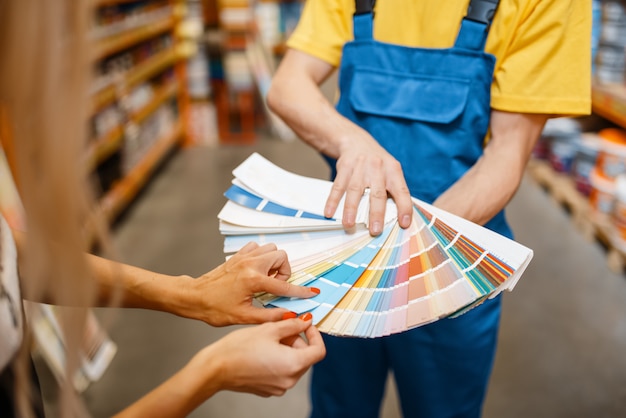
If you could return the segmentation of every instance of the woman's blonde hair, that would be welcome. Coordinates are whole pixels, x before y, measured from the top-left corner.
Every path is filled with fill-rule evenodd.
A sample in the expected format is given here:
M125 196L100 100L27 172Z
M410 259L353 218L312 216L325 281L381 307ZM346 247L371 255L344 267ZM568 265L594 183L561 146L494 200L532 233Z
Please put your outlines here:
M23 298L33 300L46 300L53 304L76 306L71 311L63 311L61 322L65 333L67 353L67 376L72 376L79 364L79 353L87 309L95 299L95 286L82 255L90 240L85 231L85 225L93 224L93 202L88 191L85 163L89 101L90 66L88 29L90 21L90 0L0 0L0 105L11 138L4 138L25 213L26 227L26 251L20 259L20 277ZM26 397L28 385L28 344L24 344L17 370L18 407L24 414L30 402ZM62 387L61 416L80 415L85 412L77 409L78 399L69 381Z

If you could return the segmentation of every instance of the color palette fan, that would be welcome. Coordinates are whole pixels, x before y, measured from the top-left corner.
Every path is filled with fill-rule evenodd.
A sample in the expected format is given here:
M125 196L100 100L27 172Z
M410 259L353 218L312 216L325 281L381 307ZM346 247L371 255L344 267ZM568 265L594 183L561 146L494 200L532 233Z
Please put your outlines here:
M457 316L505 290L512 290L533 256L532 250L499 234L414 198L413 222L408 229L398 227L395 204L388 200L384 232L373 238L367 229L368 196L366 192L361 200L357 215L357 226L351 231L344 230L340 218L324 218L323 210L332 182L298 175L282 169L255 152L233 171L233 184L224 194L229 199L219 214L220 231L225 237L224 250L226 254L236 252L249 241L261 243L272 242L288 253L292 271L290 283L320 288L320 294L309 299L279 297L269 294L260 294L255 298L267 307L282 307L298 313L312 312L314 324L323 332L335 335L373 338L397 333L444 318ZM343 200L335 215L343 213Z

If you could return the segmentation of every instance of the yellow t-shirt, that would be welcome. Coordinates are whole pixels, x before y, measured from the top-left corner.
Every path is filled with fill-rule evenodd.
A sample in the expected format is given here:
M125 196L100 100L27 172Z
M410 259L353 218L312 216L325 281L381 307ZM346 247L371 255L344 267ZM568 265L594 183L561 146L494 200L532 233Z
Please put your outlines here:
M493 109L512 112L563 115L589 114L591 110L591 0L501 0L489 33L485 50L496 57L491 103ZM374 38L379 41L415 47L444 48L453 46L462 20L467 11L469 0L378 0L375 7ZM288 42L288 46L319 58L336 67L340 64L342 44L353 39L352 18L354 11L354 0L306 0L299 24Z

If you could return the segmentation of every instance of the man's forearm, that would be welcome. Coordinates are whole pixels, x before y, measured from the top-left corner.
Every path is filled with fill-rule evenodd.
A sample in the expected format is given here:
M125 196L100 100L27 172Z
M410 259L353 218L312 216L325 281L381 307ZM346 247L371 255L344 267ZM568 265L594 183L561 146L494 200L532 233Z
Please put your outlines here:
M479 161L460 179L438 198L434 203L437 206L479 224L484 224L505 207L517 190L522 179L526 165L533 148L543 129L547 116L541 115L520 114L492 111L491 139Z
M355 132L361 129L339 114L323 94L319 85L334 69L332 66L298 51L289 50L281 63L274 77L267 99L269 107L278 115L307 143L317 150L334 158L338 158L340 154L341 139L353 137Z

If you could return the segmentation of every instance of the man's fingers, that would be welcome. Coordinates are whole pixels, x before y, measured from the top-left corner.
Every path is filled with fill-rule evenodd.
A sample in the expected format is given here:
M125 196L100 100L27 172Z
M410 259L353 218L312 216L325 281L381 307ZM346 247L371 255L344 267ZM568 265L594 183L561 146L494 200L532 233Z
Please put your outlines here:
M341 200L345 193L349 178L342 172L338 172L336 177L331 188L331 190L327 199L324 211L324 216L328 218L334 217L337 208Z
M408 200L400 198L396 200L394 197L398 211L398 221L399 225L403 228L408 228L411 224L413 216L413 204L409 197Z
M408 187L404 178L403 172L400 163L392 167L387 177L388 179L387 188L397 207L399 225L404 228L408 228L411 224L413 213L413 204Z
M383 230L387 200L387 192L385 184L384 173L382 166L382 161L378 161L370 167L368 180L370 185L370 192L369 201L370 205L369 210L369 228L371 235L376 236L380 234Z
M342 222L343 226L347 229L354 227L359 205L364 193L366 186L364 182L365 170L363 164L357 164L352 173L346 190Z

